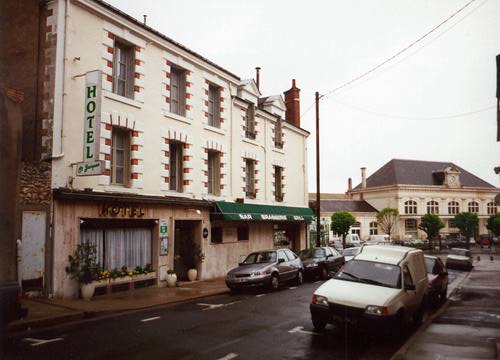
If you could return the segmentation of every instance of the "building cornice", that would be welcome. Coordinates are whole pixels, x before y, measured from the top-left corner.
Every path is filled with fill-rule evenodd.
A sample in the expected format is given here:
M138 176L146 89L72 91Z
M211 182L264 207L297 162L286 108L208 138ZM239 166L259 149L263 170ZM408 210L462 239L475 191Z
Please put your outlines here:
M500 189L496 188L470 187L450 188L437 185L432 186L430 185L390 185L386 186L374 187L362 189L354 189L347 194L373 193L393 190L394 191L413 191L417 192L421 191L434 192L445 192L450 193L457 192L461 193L472 192L479 192L496 194L500 192Z

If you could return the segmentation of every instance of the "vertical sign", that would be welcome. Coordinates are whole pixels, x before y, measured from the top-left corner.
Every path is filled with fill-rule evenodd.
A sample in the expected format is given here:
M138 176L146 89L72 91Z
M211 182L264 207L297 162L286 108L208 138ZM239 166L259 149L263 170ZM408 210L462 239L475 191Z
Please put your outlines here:
M160 255L168 255L168 221L165 219L160 219L159 222L159 230L160 250Z

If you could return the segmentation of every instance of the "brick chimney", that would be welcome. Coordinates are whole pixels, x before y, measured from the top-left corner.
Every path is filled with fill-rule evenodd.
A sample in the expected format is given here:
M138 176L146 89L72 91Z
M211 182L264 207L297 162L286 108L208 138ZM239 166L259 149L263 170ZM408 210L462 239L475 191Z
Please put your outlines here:
M349 177L348 180L348 186L347 197L350 199L352 199L353 195L352 194L352 178Z
M288 90L284 92L286 109L285 120L290 123L300 128L300 89L296 87L296 82L294 78L292 81L292 87Z
M363 167L361 169L361 188L362 190L366 189L366 169L367 168ZM364 200L364 193L362 192L360 192L360 200Z

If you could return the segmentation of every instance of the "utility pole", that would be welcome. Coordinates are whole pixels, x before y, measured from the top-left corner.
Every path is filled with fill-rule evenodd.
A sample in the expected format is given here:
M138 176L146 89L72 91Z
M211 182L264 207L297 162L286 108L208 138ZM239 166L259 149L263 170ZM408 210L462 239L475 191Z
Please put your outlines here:
M318 92L315 93L316 117L316 246L321 246L320 235L321 230L320 219L320 143L319 120L319 101L320 97Z
M497 142L500 142L500 55L496 56L497 76L497 85L496 89L497 105Z

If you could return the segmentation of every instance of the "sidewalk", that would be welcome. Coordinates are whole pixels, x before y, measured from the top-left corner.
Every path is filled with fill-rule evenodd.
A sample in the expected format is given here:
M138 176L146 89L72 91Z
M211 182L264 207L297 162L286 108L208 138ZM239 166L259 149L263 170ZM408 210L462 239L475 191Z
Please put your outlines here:
M473 270L464 279L453 292L445 305L428 319L422 328L413 335L393 357L392 360L407 359L500 359L500 255L486 250L481 251L473 251L475 261ZM481 261L476 261L479 254ZM489 259L492 254L495 260Z
M188 282L178 282L178 286L174 288L154 287L118 292L108 295L94 296L91 301L84 301L80 299L47 299L43 298L23 299L23 306L28 308L28 316L24 319L12 322L8 327L9 333L19 333L30 329L51 326L62 323L92 318L117 313L148 308L168 304L186 301L194 299L229 292L223 278L211 280Z

